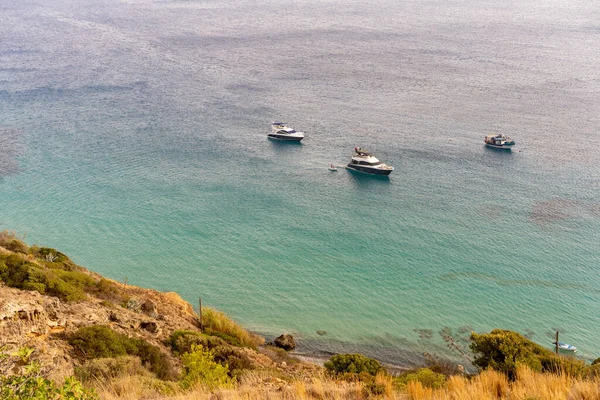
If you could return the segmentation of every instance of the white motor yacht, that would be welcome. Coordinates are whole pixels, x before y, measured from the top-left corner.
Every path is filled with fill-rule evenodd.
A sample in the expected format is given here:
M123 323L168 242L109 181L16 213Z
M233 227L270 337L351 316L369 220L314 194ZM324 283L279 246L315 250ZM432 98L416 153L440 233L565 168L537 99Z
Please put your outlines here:
M487 146L500 149L506 149L510 150L515 144L515 141L507 136L499 134L493 134L485 136L484 141Z
M394 169L394 167L385 164L378 159L371 153L359 147L355 147L353 155L350 162L347 166L347 168L353 170L365 173L384 176L388 176Z
M291 141L301 141L304 137L304 132L299 132L292 128L288 126L283 122L273 122L271 128L272 126L272 131L268 135L269 138L280 140Z

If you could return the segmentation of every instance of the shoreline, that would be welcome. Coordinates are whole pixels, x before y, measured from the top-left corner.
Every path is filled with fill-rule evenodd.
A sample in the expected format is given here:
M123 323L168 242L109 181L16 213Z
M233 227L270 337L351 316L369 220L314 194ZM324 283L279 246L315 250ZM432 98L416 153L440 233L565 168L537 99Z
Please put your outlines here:
M288 353L295 358L321 366L333 356L339 354L352 354L357 353L375 359L393 375L427 366L427 360L423 352L410 347L394 347L378 345L374 343L357 343L347 342L337 339L328 339L324 337L316 338L306 338L292 334L296 342L296 348ZM438 355L434 357L443 362L449 362L462 365L468 369L472 368L467 361L454 357L450 357L438 350L444 350L432 343L427 349L427 353ZM265 339L265 345L271 344L277 335L254 332Z

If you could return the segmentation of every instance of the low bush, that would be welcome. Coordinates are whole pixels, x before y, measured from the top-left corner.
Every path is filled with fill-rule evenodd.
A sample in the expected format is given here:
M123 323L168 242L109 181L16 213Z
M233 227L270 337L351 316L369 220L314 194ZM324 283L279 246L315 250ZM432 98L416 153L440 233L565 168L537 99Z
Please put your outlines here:
M496 329L487 334L480 334L472 333L471 337L472 343L470 347L475 355L473 364L482 369L490 368L506 374L510 380L515 380L517 368L521 365L528 366L533 372L558 372L573 376L581 376L587 374L587 368L583 361L568 357L559 356L526 338L520 334L512 331Z
M442 388L446 381L446 375L439 373L437 373L428 368L421 368L416 371L408 372L402 374L394 379L394 384L398 387L402 389L406 388L409 382L419 382L423 387L435 389Z
M184 374L181 383L182 387L186 389L193 388L198 385L205 386L211 390L222 387L231 387L236 381L228 376L228 367L220 364L214 360L214 352L199 345L193 345L191 351L182 355L182 362L184 366Z
M107 326L101 325L82 327L69 337L68 342L72 346L77 357L83 360L88 360L98 358L117 357L127 355L138 356L141 360L142 364L152 372L159 378L165 380L171 380L177 377L167 357L156 347L139 338L132 338L114 331Z
M228 373L230 377L238 377L243 369L252 369L252 363L246 354L242 351L230 345L222 339L218 337L206 335L198 332L185 330L176 330L171 335L168 341L175 355L181 355L192 351L193 346L202 346L202 348L213 351L214 360L222 365L228 366Z
M330 358L324 365L327 370L336 374L344 374L348 373L359 374L365 372L373 376L380 372L384 372L385 371L378 361L360 354L339 354Z
M206 348L212 348L223 343L222 339L216 338L217 343L213 345L209 341L211 337L195 331L185 330L174 330L167 341L171 348L174 354L178 356L191 351L192 345L201 345Z
M106 380L122 376L146 376L151 377L152 375L142 364L139 357L126 355L114 358L100 358L89 360L79 367L75 368L75 376L83 382L90 382L96 380Z
M78 267L69 257L62 253L52 248L32 246L30 249L30 253L40 262L50 269L59 269L69 271L73 271L81 269L81 267Z
M70 270L50 269L29 260L25 256L14 253L9 255L0 254L0 279L9 286L21 289L38 291L39 293L57 297L66 301L78 301L86 298L84 290L87 288L95 285L95 280L88 275L80 271Z
M29 247L24 242L17 238L15 233L7 231L2 231L0 234L0 247L3 247L8 250L18 253L29 254Z
M72 377L67 378L62 385L58 385L54 382L41 376L41 371L44 366L34 361L28 360L34 350L30 348L21 348L16 352L9 354L5 353L4 349L0 349L0 371L7 372L14 365L21 365L16 374L0 374L0 399L15 400L30 400L34 399L63 400L96 400L98 397L94 391L84 388L78 380Z

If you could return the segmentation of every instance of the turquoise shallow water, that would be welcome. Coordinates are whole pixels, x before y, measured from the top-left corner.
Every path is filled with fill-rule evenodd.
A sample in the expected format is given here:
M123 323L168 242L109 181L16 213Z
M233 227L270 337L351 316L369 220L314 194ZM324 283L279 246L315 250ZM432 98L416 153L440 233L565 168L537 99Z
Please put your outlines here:
M417 363L424 351L450 356L438 332L450 332L461 340L471 332L499 327L519 331L548 346L555 329L587 359L598 357L600 310L600 201L600 139L598 135L600 94L598 5L560 1L497 5L491 2L326 2L162 1L53 1L46 4L9 0L0 5L0 10L0 148L0 229L14 230L30 242L59 248L80 264L118 280L180 293L194 305L198 297L252 329L268 336L288 332L297 335L303 352L361 351L395 363ZM368 148L397 169L388 180L326 169L330 162L345 163L355 145ZM271 120L285 119L308 135L300 146L266 140ZM517 148L509 153L483 148L483 135L489 132L508 133L517 140Z

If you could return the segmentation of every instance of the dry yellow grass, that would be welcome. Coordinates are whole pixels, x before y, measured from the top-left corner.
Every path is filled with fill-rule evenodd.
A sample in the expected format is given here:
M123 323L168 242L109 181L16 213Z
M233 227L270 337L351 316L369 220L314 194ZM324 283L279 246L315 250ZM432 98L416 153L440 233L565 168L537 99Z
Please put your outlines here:
M245 375L235 389L227 390L218 390L213 393L205 389L199 388L185 392L175 385L161 386L158 381L141 377L129 376L120 377L107 382L98 382L95 386L102 400L123 400L167 398L171 400L267 400L347 400L376 399L398 400L600 400L600 380L596 379L584 380L571 377L564 374L545 374L534 372L524 366L518 370L516 382L510 382L500 373L489 370L471 378L456 376L450 378L443 389L433 389L425 387L418 382L409 382L404 393L394 390L392 377L379 375L375 381L386 390L376 396L368 394L363 383L333 380L323 376L313 378L310 382L300 381L287 382L274 377L267 371L252 371Z
M251 347L255 347L261 343L261 338L250 333L230 319L222 312L209 308L203 308L202 321L204 327L209 331L222 333L239 341L243 345Z
M406 394L394 392L391 378L382 376L378 382L387 388L383 395L374 397L365 392L364 385L360 382L337 381L326 378L314 378L309 382L299 381L287 382L280 379L271 377L261 371L256 371L245 375L236 389L227 390L218 390L212 393L206 389L198 388L188 391L177 389L175 385L161 388L158 381L134 376L124 376L113 379L107 382L97 382L93 385L102 400L166 399L173 400L262 400L266 399L275 400L344 400L348 399L359 400L374 398L394 400L407 400Z
M451 377L448 381L445 388L436 390L425 388L418 382L411 382L407 388L409 400L558 400L600 400L600 381L596 379L579 379L563 374L552 374L535 372L524 366L518 369L517 376L515 382L509 382L504 375L492 370L485 371L471 379L457 376Z

